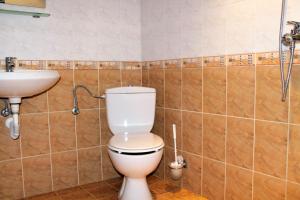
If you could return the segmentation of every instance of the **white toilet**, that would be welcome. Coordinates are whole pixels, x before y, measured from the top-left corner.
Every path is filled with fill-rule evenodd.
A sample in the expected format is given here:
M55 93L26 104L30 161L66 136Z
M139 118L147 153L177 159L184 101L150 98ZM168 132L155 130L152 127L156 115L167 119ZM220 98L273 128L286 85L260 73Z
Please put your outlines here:
M154 124L156 92L154 88L140 87L119 87L105 90L108 122L110 129L114 135L110 140L108 146L108 152L114 166L118 171L120 173L124 175L123 183L119 195L119 200L151 200L152 198L150 191L147 184L146 177L148 175L156 169L162 157L164 144L162 138L150 132Z

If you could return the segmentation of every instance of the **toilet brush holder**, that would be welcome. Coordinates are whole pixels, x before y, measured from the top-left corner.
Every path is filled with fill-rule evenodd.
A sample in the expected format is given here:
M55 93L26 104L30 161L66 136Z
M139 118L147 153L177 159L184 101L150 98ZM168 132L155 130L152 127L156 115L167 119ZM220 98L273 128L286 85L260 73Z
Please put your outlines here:
M177 162L175 161L170 163L169 166L169 167L171 171L171 178L174 180L179 180L182 176L182 171L184 170L182 169L186 167L186 163L182 156L178 156L177 161Z

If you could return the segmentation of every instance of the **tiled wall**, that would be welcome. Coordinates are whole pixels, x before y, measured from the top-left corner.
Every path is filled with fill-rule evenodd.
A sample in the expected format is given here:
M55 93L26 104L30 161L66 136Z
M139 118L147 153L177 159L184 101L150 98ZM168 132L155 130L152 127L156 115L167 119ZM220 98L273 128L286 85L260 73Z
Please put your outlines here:
M47 92L32 98L24 99L21 105L20 123L21 127L21 138L13 141L9 136L8 131L4 124L6 118L0 117L0 199L16 199L39 194L83 184L111 178L118 175L112 166L106 150L106 145L111 135L107 124L104 100L99 101L90 97L82 90L78 90L79 103L81 114L74 117L71 112L73 104L72 89L75 84L84 84L96 94L102 94L106 88L118 86L141 85L142 75L142 63L134 62L110 62L44 61L19 61L19 67L29 69L54 69L58 71L61 77L57 85Z
M184 171L183 179L177 183L212 200L253 200L264 200L268 199L277 200L293 200L300 199L300 116L299 107L300 93L299 82L300 72L299 51L295 57L295 63L288 97L286 102L281 102L281 91L278 52L233 55L214 57L206 57L148 62L143 69L143 85L157 88L157 96L156 119L153 131L163 137L166 144L164 160L155 174L170 180L168 163L173 160L172 122L177 125L177 146L187 162L187 167Z

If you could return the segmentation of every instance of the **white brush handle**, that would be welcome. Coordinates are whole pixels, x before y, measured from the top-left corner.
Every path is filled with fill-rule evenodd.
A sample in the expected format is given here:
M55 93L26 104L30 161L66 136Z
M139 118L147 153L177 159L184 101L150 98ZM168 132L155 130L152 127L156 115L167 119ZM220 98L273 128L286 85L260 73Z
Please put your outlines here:
M173 129L173 133L174 145L174 149L175 159L176 165L178 163L177 160L177 153L176 138L176 124L174 124L172 125Z

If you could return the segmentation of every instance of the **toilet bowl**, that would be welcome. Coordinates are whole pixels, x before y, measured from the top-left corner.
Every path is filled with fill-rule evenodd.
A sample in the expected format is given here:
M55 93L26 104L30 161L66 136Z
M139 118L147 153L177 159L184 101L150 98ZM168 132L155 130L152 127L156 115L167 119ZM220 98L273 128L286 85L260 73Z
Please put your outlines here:
M152 197L145 177L155 170L159 164L163 154L164 143L161 137L150 132L153 126L155 111L155 100L156 94L155 89L143 87L120 87L118 88L107 89L105 93L106 99L108 124L113 135L109 141L108 146L108 153L113 165L118 172L124 175L122 186L119 193L119 200L151 200Z
M162 157L164 144L161 138L151 133L140 135L121 136L119 135L112 138L109 143L108 148L109 155L114 166L120 173L124 175L122 187L119 193L119 199L124 200L136 200L140 199L147 200L151 200L152 198L147 184L146 177L148 175L156 169ZM144 145L144 149L141 149L141 145L134 146L134 143L139 141L137 140L142 140L141 143L149 142L149 144ZM119 138L126 138L127 142L119 143L123 140ZM128 140L134 140L132 144L128 144ZM115 141L116 137L118 137L118 142ZM154 143L151 139L156 140Z

